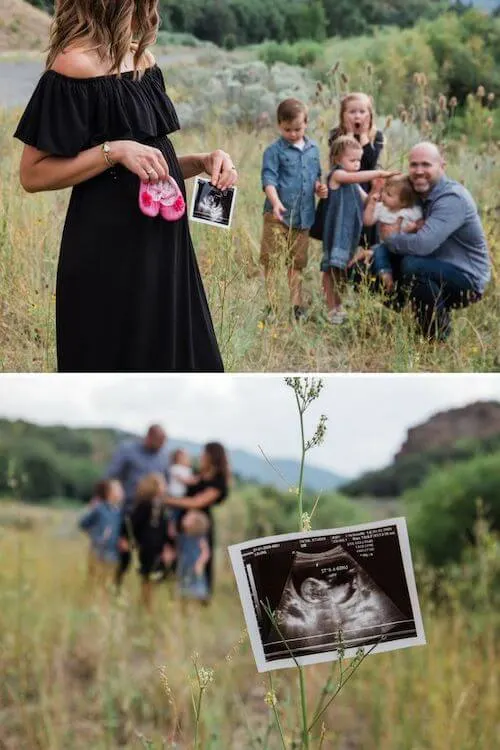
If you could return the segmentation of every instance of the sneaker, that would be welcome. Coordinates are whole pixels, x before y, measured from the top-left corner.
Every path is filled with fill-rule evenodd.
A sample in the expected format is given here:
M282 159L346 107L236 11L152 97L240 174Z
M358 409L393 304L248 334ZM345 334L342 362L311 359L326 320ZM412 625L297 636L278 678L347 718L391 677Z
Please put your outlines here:
M308 316L307 309L303 307L298 305L294 305L293 310L294 318L296 322L303 322L307 320Z
M328 320L331 324L335 325L339 325L345 322L347 318L347 313L340 304L338 307L334 308L328 312Z

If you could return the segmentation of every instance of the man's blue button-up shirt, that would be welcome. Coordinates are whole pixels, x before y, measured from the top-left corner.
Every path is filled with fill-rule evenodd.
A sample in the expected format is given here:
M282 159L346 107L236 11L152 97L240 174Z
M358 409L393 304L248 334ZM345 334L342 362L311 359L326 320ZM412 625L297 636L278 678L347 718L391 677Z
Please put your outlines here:
M452 264L469 277L477 291L482 293L491 277L491 266L488 248L484 232L475 202L467 189L456 181L443 176L433 187L423 202L425 224L418 232L394 234L385 239L385 243L394 253L402 255L428 256Z
M283 220L285 224L294 228L308 229L313 225L315 214L315 183L321 176L320 152L315 142L306 137L303 151L281 137L264 150L262 169L262 185L264 190L269 184L276 188L280 200L286 208ZM263 212L272 212L272 206L267 196Z
M166 443L157 451L149 450L144 444L144 440L132 440L121 443L117 448L105 473L105 478L120 480L123 486L125 495L124 508L128 512L133 504L137 486L140 480L149 473L157 473L164 474L168 479L169 456Z

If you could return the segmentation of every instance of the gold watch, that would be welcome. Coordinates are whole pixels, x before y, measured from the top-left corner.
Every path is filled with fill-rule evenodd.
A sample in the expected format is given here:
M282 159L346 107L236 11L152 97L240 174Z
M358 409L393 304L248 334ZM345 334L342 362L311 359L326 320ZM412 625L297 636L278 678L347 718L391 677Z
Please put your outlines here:
M110 143L106 141L102 144L101 148L104 158L106 162L109 167L113 167L115 166L115 162L113 160L110 155L111 151Z

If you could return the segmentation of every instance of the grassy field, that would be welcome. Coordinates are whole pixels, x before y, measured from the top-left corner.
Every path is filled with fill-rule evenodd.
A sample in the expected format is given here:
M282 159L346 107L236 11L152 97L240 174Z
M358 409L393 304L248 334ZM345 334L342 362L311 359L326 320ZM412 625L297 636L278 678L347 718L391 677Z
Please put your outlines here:
M311 319L300 325L291 324L285 270L279 275L273 301L279 313L264 326L261 318L267 299L258 261L261 228L262 194L260 187L260 168L263 148L274 138L274 130L222 126L215 118L207 128L182 132L173 136L178 153L196 152L221 145L232 154L241 176L233 229L229 233L201 225L192 225L194 240L226 369L235 372L321 371L328 372L422 372L496 371L500 365L500 297L497 280L500 257L496 167L500 150L492 141L472 151L465 141L448 145L448 173L463 182L473 193L480 206L490 246L495 275L482 302L454 315L454 332L446 344L429 344L418 338L409 311L399 316L386 309L379 300L363 288L353 300L347 323L336 327L326 323L320 289L319 261L321 252L319 243L313 242L305 280L306 296L310 304ZM54 295L57 254L69 191L27 196L17 181L20 146L11 137L19 113L3 111L0 115L0 323L0 371L53 371L55 367ZM332 120L331 99L322 96L316 103L311 133L318 141L325 158L327 130ZM404 131L395 137L388 131L384 160L392 166L404 167L406 150L416 135Z
M141 748L194 748L194 726L191 693L195 659L198 665L214 670L214 678L205 691L199 727L199 748L214 750L240 750L283 747L265 699L270 689L268 679L256 672L244 629L243 620L224 547L229 542L238 541L238 506L235 498L218 512L221 547L218 551L218 580L215 601L210 608L182 613L168 584L158 588L153 617L147 616L137 607L137 574L130 572L122 599L115 601L85 588L86 542L74 529L76 516L73 511L38 509L4 502L0 504L0 544L3 552L0 573L0 745L3 750L105 750ZM499 630L498 616L486 610L466 611L453 599L446 610L437 609L430 599L422 572L419 586L428 646L368 657L326 714L323 745L318 736L310 750L451 750L492 750L496 745L500 729ZM273 684L287 749L300 748L297 731L300 721L295 672L287 670L274 674ZM306 669L307 692L312 707L329 672L328 664Z

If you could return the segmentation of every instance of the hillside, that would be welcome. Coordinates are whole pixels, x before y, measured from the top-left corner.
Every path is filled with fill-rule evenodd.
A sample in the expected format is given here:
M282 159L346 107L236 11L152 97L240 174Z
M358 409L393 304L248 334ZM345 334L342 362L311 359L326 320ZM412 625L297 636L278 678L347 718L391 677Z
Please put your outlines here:
M473 403L465 407L439 412L423 423L409 429L404 443L395 457L395 463L399 462L407 456L432 451L437 451L454 444L461 440L471 439L482 441L500 435L500 403L490 401Z
M500 403L491 401L474 403L462 408L439 412L423 423L409 429L406 440L390 465L378 471L369 472L342 487L342 492L349 496L371 495L384 498L399 496L408 489L420 486L425 481L432 469L444 465L464 462L474 457L487 455L500 451Z
M22 0L0 0L0 52L13 51L44 50L47 44L50 22L50 17L46 13Z
M26 498L34 500L48 500L56 496L83 499L89 496L93 484L100 476L119 441L135 436L119 430L110 428L71 428L64 426L41 426L22 421L11 421L0 418L0 494L11 494L13 488ZM298 461L268 456L272 465L262 456L242 450L231 450L231 446L227 446L233 473L239 480L273 487L281 491L297 484L299 473ZM305 472L305 487L313 491L328 491L336 488L346 480L331 472L308 465ZM195 458L200 454L203 444L169 438L169 451L183 446Z

